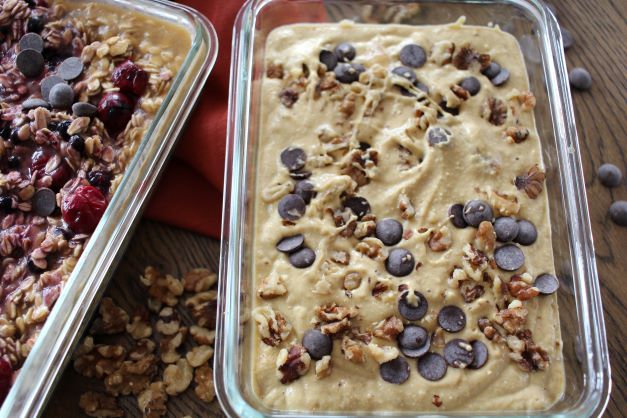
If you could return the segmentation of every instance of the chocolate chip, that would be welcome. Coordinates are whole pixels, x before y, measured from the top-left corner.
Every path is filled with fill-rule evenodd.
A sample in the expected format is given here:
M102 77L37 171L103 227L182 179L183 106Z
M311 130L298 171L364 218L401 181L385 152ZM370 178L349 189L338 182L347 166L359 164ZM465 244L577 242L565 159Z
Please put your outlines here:
M69 109L72 105L74 101L74 92L71 86L67 84L60 84L55 85L50 92L49 101L53 108L58 109Z
M449 209L448 214L452 224L457 228L463 229L467 227L468 225L463 216L464 205L460 204L453 204Z
M48 76L43 78L40 84L40 89L42 96L44 100L49 100L50 90L56 85L61 83L65 84L65 81L61 78L55 75Z
M2 211L6 213L10 212L12 209L13 202L10 196L0 196L0 211Z
M58 68L58 73L60 77L67 81L73 80L79 77L83 71L83 63L81 58L77 57L71 57L66 59L62 62Z
M311 171L303 170L299 170L301 171L293 171L289 174L292 179L297 180L303 180L308 178L312 175Z
M559 286L559 280L555 276L551 274L546 273L540 275L535 279L534 283L534 287L537 288L540 293L544 295L549 295L554 293L558 290Z
M278 211L280 216L284 219L292 221L295 221L301 218L304 214L306 210L306 204L302 197L298 195L294 194L288 194L281 199L278 205Z
M528 246L533 244L537 239L538 234L535 225L529 221L525 220L518 220L519 231L514 241L521 245Z
M295 190L294 188L294 193L302 198L306 204L309 204L312 198L316 196L315 188L314 184L308 181L303 180L296 183Z
M461 87L469 92L471 96L475 96L479 92L481 88L481 85L480 81L475 77L472 76L464 78L459 84L460 86Z
M21 162L19 157L15 155L11 155L7 160L7 164L9 168L10 169L14 170L19 168Z
M514 219L510 217L500 217L495 220L494 225L494 231L495 231L497 240L504 243L509 242L515 240L518 235L519 231L519 226L518 222Z
M315 252L309 248L305 247L289 255L289 260L292 265L297 268L306 268L312 265L316 258Z
M337 80L342 83L349 84L359 80L359 75L366 70L364 66L360 64L344 63L340 63L335 67L334 72Z
M419 374L424 378L430 381L437 381L442 379L446 375L447 369L447 365L445 359L440 355L436 353L430 352L422 356L418 361L417 366Z
M402 332L398 335L397 340L400 351L406 356L412 358L417 358L427 353L430 347L431 343L430 335L425 328L415 325L407 325Z
M601 183L603 186L610 188L616 187L620 185L622 180L622 173L620 169L616 165L607 163L600 166L598 170L598 176Z
M627 201L615 201L610 207L609 211L610 217L614 223L620 226L627 226Z
M312 359L319 360L325 356L331 354L333 347L333 342L330 336L323 334L319 329L310 329L304 333L302 342L304 347L307 351Z
M30 272L37 274L43 273L44 269L39 268L29 256L27 263L27 266Z
M480 341L476 340L471 342L472 350L474 354L474 358L472 362L468 366L469 369L479 369L483 367L486 363L488 359L489 355L488 349L486 345Z
M288 147L281 152L280 158L282 163L286 167L291 171L295 171L300 169L304 167L306 162L307 158L305 151L301 148L295 147Z
M329 71L333 71L337 65L338 64L338 60L336 55L331 51L326 50L322 50L319 55L319 59L321 63L323 63L326 67L328 72Z
M28 112L29 110L38 108L39 107L43 107L47 109L51 109L51 107L49 103L44 100L36 98L26 99L22 104L22 111Z
M391 275L398 277L403 277L409 275L413 271L415 264L414 258L412 254L407 250L402 248L395 248L390 251L385 263L386 269Z
M448 107L446 101L443 101L439 103L440 108L445 112L446 112L454 116L456 116L458 115L460 111L459 108Z
M72 135L68 141L68 144L75 150L80 153L84 152L85 146L85 140L79 135Z
M349 43L343 42L336 46L335 50L335 54L339 62L346 62L351 61L355 58L356 54L356 50L355 50L354 46Z
M43 52L44 46L44 42L41 36L35 33L27 33L20 39L19 44L19 49L22 51L27 49L31 49L36 51L40 53Z
M466 325L466 316L463 310L455 305L449 305L442 308L438 314L437 318L439 326L448 332L455 333L461 331Z
M392 73L400 77L404 78L408 80L413 84L417 83L417 77L415 72L410 68L402 66L400 66L393 69Z
M281 239L276 245L277 250L284 253L291 253L296 251L302 248L304 243L304 234L298 234L292 236L286 237Z
M451 366L457 368L465 368L472 364L474 357L472 346L467 341L460 339L454 339L446 344L443 351L444 357L447 363Z
M467 202L463 210L463 217L467 224L476 227L483 221L491 221L493 217L493 212L491 207L486 201L482 200L472 200Z
M31 49L24 49L17 55L16 60L16 65L18 69L25 77L32 78L40 75L44 67L44 59L41 53L35 50Z
M592 78L589 72L583 68L575 68L569 73L569 78L571 86L578 90L589 90L592 86Z
M514 271L518 269L524 265L525 259L524 254L520 248L513 244L507 244L496 249L494 255L494 259L498 267L506 271Z
M405 382L409 377L410 372L408 364L404 357L399 357L384 363L380 364L380 374L383 380L389 383L396 384L401 384Z
M510 74L508 70L504 68L501 69L501 70L495 77L491 78L491 83L495 86L501 86L506 83L509 79L510 78Z
M90 117L95 116L98 110L96 106L89 103L83 102L77 102L72 105L72 112L74 116L79 117Z
M448 130L444 128L440 127L430 127L427 132L427 136L429 145L434 146L440 144L445 144L449 143L452 133Z
M402 64L411 67L415 68L419 68L423 66L426 62L426 52L421 46L414 44L408 44L403 47L400 52L400 60Z
M365 142L361 141L363 142L359 142L359 149L363 151L367 151L372 146L369 143Z
M35 214L43 217L48 216L53 213L56 207L56 197L55 193L51 190L47 188L40 188L34 193L32 200L32 209Z
M346 208L348 208L360 219L367 214L370 213L370 205L368 201L363 197L357 196L353 196L344 200L343 205Z
M575 41L573 36L570 31L562 27L560 27L561 34L562 36L563 46L565 50L570 48L574 43Z
M398 243L402 239L403 229L402 224L394 219L386 218L381 220L376 223L375 235L378 239L382 241L384 245L388 246L392 246Z
M498 75L501 71L501 66L497 63L493 61L486 67L486 68L482 70L482 74L483 74L490 79L492 79Z
M35 15L31 14L30 18L28 19L27 26L27 32L34 32L38 33L42 31L45 25L46 21L45 16L39 15Z
M411 321L415 321L420 319L424 317L427 312L428 308L428 302L422 293L415 291L414 290L414 294L417 300L418 304L417 306L414 306L407 301L407 297L410 291L404 291L399 299L398 304L398 308L400 315L406 319Z

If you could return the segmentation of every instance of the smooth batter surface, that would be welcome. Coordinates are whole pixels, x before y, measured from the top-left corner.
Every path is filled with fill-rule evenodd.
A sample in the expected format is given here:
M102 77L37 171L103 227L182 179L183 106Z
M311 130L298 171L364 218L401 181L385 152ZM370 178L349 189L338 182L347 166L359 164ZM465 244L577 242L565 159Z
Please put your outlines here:
M554 270L546 189L534 200L515 187L512 180L536 164L543 168L540 141L535 129L533 111L522 111L516 99L507 100L513 93L530 89L524 64L516 38L497 29L456 24L445 26L358 25L345 22L333 25L298 25L281 27L270 33L266 46L266 67L283 65L284 78L263 78L261 127L258 138L255 205L254 282L258 288L266 277L279 278L287 293L268 300L252 294L253 307L269 307L281 313L293 328L276 348L262 343L255 320L252 343L253 390L265 407L285 411L472 411L543 410L558 400L564 389L564 374L557 303L555 295L537 297L522 303L529 311L526 327L532 331L535 342L549 354L550 366L544 371L524 372L508 357L509 349L486 339L476 324L480 317L495 318L496 295L488 284L482 297L468 304L451 284L451 271L462 264L463 247L475 239L476 228L457 229L449 222L448 209L453 204L480 198L489 201L493 191L515 197L521 208L515 216L535 223L539 234L536 244L522 248L527 260L520 270L534 276ZM401 385L388 384L380 377L378 364L367 351L365 364L348 361L341 351L341 339L334 339L331 375L317 380L314 359L305 375L290 383L282 385L276 363L280 349L301 342L304 332L313 327L316 307L334 302L345 307L359 306L359 317L352 323L365 333L376 323L397 313L398 286L404 284L423 293L429 302L429 313L417 323L432 332L437 328L436 314L442 306L453 304L463 308L467 317L467 326L457 334L444 333L446 341L456 338L484 341L489 350L489 361L480 371L449 368L443 380L431 383L418 374L415 359L408 359L411 377ZM420 267L407 277L392 277L386 270L383 256L373 259L356 250L359 238L344 238L325 209L339 209L344 191L366 197L377 219L394 218L402 223L407 237L394 247L410 249ZM481 92L462 103L459 116L446 115L430 122L454 133L449 144L430 147L417 117L417 99L402 96L390 76L391 69L399 65L399 50L407 43L417 43L427 50L428 63L415 70L419 80L429 87L432 100L439 103L450 87L471 74L481 81ZM316 93L320 49L331 49L344 40L356 46L356 62L365 65L368 74L385 69L388 77L379 82L340 84L341 91ZM283 222L276 207L280 199L292 190L294 182L280 160L281 151L289 146L303 148L308 156L306 167L318 194L307 207L305 215L292 225ZM443 40L471 47L481 53L486 53L512 73L507 84L495 88L475 65L466 71L432 61L432 45ZM339 173L360 141L368 142L378 153L378 165L369 171L370 183L357 188L351 177ZM304 233L306 245L316 252L313 266L297 270L275 246L281 237ZM511 108L506 124L497 127L481 117L481 104L491 95L506 101ZM303 64L310 70L303 91L291 108L280 103L280 94L291 81L303 76ZM446 226L453 245L444 252L433 251L427 243L431 233ZM517 144L502 138L514 117L531 132L527 141ZM330 151L324 132L349 139L349 148ZM351 89L357 95L354 112L348 117L339 110L344 97ZM358 272L362 278L360 287L347 293L342 283L348 272ZM405 194L415 207L415 216L403 219L398 202ZM329 261L338 249L350 253L348 266ZM506 282L513 274L491 267L489 274ZM389 284L389 289L375 298L372 291L377 281ZM372 343L396 347L396 342L374 337ZM433 394L439 396L442 405L435 407ZM443 349L432 347L431 351L441 353Z

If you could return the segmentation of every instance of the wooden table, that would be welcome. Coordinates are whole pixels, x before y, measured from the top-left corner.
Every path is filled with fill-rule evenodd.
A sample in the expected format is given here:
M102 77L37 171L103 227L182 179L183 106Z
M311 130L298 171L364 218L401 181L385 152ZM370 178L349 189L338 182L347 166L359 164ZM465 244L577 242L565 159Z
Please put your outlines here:
M612 397L606 413L610 417L623 417L626 406L627 364L625 359L627 288L624 277L627 272L627 228L619 228L612 223L607 215L609 206L613 200L627 199L627 179L620 188L609 190L600 185L596 176L596 169L602 162L616 163L627 175L627 138L625 130L627 91L625 76L627 49L624 42L627 37L625 0L569 0L556 2L559 21L574 34L577 44L566 53L569 67L583 66L591 72L595 84L590 92L577 92L573 93L590 208L608 335L613 377ZM144 220L137 231L108 291L127 308L144 300L145 296L136 280L145 265L153 264L170 273L179 274L194 266L208 266L217 270L219 245L216 241L188 232ZM83 416L77 406L79 396L85 390L102 388L95 381L82 378L69 366L49 403L45 416L52 418ZM188 414L194 417L221 416L217 403L201 404L190 390L169 403L169 417L182 417ZM134 398L126 397L120 403L129 416L140 416Z

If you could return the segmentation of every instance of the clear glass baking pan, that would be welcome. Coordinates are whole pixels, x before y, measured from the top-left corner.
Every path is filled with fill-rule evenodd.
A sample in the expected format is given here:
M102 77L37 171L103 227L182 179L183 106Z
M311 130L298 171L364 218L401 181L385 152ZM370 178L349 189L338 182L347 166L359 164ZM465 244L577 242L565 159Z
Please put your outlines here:
M183 28L191 40L191 46L180 69L152 123L141 142L126 172L103 217L74 269L11 389L0 410L0 417L17 418L38 416L42 411L54 386L86 326L87 319L92 315L113 271L132 235L133 228L139 219L143 208L159 178L189 116L217 57L218 43L217 36L211 23L198 12L188 7L164 0L99 0L99 2L117 8L133 11L159 21L169 22ZM74 0L70 3L81 6L88 4L89 0Z
M601 415L608 401L611 382L606 337L579 148L559 25L547 7L539 0L428 0L410 2L420 5L420 12L409 24L449 24L464 15L470 25L496 24L516 37L523 47L531 88L537 98L535 113L538 132L542 142L544 162L549 175L546 187L549 199L556 273L561 279L558 300L566 378L565 394L549 410L522 414L526 416L584 417ZM252 238L254 212L255 174L262 169L256 162L263 68L265 39L273 29L286 24L310 22L301 16L317 16L322 2L326 10L326 22L359 18L366 7L375 13L369 13L369 23L386 23L390 8L410 4L402 1L282 0L250 0L242 8L235 23L232 54L230 95L222 247L220 274L218 338L214 373L217 396L227 414L234 417L349 416L364 416L369 414L362 411L357 414L322 412L315 413L267 410L254 395L249 364L251 325L249 320L254 289L251 282ZM379 411L375 415L396 416L413 416L417 414ZM485 416L503 414L480 413Z

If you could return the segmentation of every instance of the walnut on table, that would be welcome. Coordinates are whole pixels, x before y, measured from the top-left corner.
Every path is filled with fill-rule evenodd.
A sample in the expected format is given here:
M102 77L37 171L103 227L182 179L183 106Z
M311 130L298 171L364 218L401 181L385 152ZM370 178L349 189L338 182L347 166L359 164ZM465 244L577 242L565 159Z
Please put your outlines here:
M208 403L212 401L215 397L215 391L213 379L213 371L208 364L204 364L194 370L194 382L197 384L194 390L199 399L203 401Z
M81 395L79 401L79 407L90 417L102 418L107 417L124 417L124 410L120 409L115 397L101 393L89 391L91 392L86 392Z

